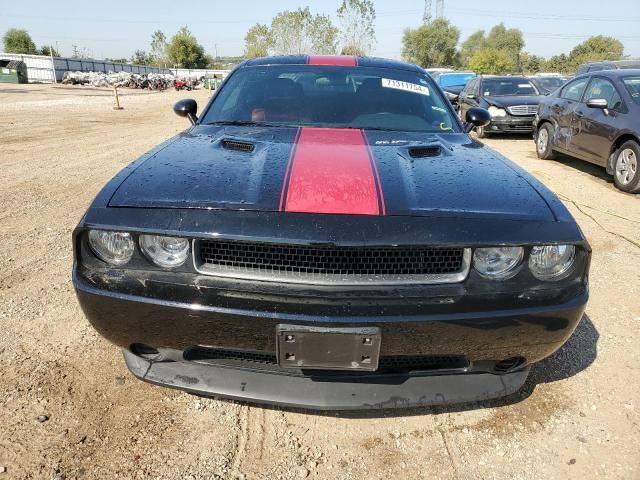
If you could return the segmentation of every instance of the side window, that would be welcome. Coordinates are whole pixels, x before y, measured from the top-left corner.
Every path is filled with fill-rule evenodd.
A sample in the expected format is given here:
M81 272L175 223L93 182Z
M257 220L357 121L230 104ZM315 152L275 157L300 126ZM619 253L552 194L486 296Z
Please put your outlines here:
M594 77L587 88L584 100L585 102L591 99L603 99L607 100L609 108L614 110L618 110L622 109L622 102L620 97L612 82L604 78Z
M472 94L476 80L472 80L465 86L464 90L465 94Z
M569 83L561 90L560 97L566 99L576 101L580 101L583 93L588 82L589 78L582 78Z
M474 79L473 82L472 87L470 91L470 93L476 96L477 97L478 96L480 80L478 79Z

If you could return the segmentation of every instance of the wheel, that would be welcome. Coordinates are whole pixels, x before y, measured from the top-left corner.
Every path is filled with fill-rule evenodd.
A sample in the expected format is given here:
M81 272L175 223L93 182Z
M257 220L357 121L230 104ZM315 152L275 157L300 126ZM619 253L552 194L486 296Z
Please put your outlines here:
M629 140L622 145L617 151L615 155L614 172L614 182L617 188L623 191L631 193L640 193L640 145L633 140Z
M475 129L477 137L478 138L485 138L487 137L487 133L485 129L485 127L476 127Z
M535 140L536 146L536 151L538 158L547 160L555 158L555 153L552 148L552 140L554 133L554 128L550 123L545 123L538 129Z

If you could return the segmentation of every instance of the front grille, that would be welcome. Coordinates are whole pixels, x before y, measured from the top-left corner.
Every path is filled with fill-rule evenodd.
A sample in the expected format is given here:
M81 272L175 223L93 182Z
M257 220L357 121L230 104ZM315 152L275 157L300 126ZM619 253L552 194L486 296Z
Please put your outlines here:
M196 270L206 274L277 281L292 281L314 283L353 283L362 284L395 282L448 283L464 280L469 269L470 249L425 247L419 246L377 247L325 246L280 244L216 240L200 240L194 242Z
M527 116L532 116L536 114L538 107L537 105L519 105L513 106L507 108L510 114L514 115Z
M278 365L276 353L266 352L234 350L200 346L195 346L186 350L183 355L186 360L204 364L234 366L276 372L292 372L292 369L283 369ZM377 373L405 373L413 371L431 371L464 369L469 366L469 362L464 356L454 355L392 355L390 356L380 356Z
M511 125L507 128L509 128L509 130L522 131L530 131L534 128L533 127L532 125Z

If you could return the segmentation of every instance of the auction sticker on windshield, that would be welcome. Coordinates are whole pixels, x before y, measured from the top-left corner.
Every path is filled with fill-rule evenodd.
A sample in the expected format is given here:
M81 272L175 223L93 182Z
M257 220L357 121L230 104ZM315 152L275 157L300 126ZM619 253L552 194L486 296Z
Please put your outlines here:
M420 94L428 96L430 95L428 87L417 84L391 79L381 78L382 83L382 87L402 90Z

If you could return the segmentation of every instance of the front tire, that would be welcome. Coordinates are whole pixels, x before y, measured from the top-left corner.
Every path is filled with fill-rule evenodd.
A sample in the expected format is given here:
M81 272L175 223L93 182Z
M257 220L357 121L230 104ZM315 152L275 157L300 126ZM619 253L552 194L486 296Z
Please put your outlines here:
M633 140L629 140L620 147L615 154L614 167L614 182L617 188L628 193L640 193L640 145Z
M477 138L487 138L487 133L485 129L485 127L476 127L476 132Z
M537 131L535 140L536 146L536 152L539 159L550 160L556 157L555 153L552 148L552 142L554 131L554 127L548 123L544 123Z

